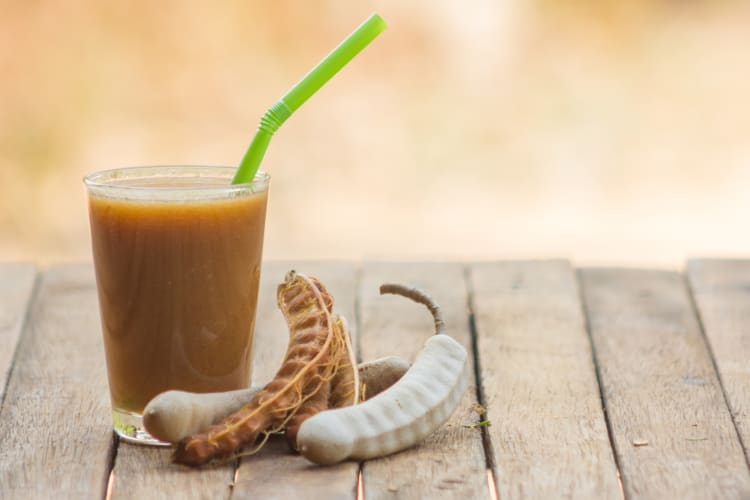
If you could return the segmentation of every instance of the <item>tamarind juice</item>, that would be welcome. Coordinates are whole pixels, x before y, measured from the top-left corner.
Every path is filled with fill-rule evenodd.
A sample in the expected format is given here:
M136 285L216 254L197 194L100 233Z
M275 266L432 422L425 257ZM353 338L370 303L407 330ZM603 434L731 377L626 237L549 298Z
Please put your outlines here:
M269 178L261 172L251 184L231 185L233 167L129 167L93 174L85 179L88 190L90 224L103 336L116 432L129 441L158 444L142 427L141 416L145 405L159 393L173 389L195 392L225 391L249 387L251 353L260 271Z

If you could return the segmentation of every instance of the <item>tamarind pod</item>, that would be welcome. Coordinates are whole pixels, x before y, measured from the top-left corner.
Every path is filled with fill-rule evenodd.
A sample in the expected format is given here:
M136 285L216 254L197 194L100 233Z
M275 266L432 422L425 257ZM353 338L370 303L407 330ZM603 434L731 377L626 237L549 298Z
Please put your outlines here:
M415 445L442 425L456 409L468 384L469 377L468 356L465 349L448 335L437 335L429 338L415 362L398 382L378 395L358 405L320 412L303 422L297 436L297 442L300 453L314 463L325 465L334 464L348 459L365 460L392 454Z
M345 336L349 335L345 320L339 316L335 316L333 326L333 338L329 350L329 362L323 365L317 374L311 375L304 387L304 400L294 415L286 422L285 435L291 450L296 451L296 437L301 423L311 416L330 407L332 399L347 397L347 389L344 385L347 379L352 379L354 375L345 372L353 370L349 362L349 355L348 348L352 345ZM334 395L334 384L338 393Z
M359 378L349 330L345 318L337 315L334 319L334 338L330 350L330 362L324 366L324 375L313 377L319 380L311 380L312 389L306 388L313 393L299 408L295 415L287 423L285 432L288 443L292 450L297 450L296 438L300 425L308 418L329 408L348 406L357 403L359 399Z
M236 411L247 402L259 391L262 387L251 387L251 388L232 391L212 393L195 393L173 390L167 391L158 395L149 402L143 411L143 425L150 435L162 441L175 443L187 436L206 428L220 419Z
M362 363L358 367L358 374L361 385L364 389L360 391L360 397L361 401L370 399L391 386L401 378L406 373L410 366L408 362L397 356L389 356Z
M185 438L178 443L173 458L176 462L196 466L204 464L213 459L226 458L245 446L253 444L261 432L279 429L292 417L304 401L304 388L310 376L316 374L329 360L329 351L333 336L333 324L331 313L333 301L323 285L316 279L291 271L277 290L277 302L290 328L290 340L284 360L274 379L253 397L250 402L217 424L213 425L203 432Z
M285 436L291 449L296 451L297 447L296 440L300 425L307 419L316 414L327 409L330 392L330 381L326 380L320 380L312 395L302 404L297 412L290 419L286 425Z

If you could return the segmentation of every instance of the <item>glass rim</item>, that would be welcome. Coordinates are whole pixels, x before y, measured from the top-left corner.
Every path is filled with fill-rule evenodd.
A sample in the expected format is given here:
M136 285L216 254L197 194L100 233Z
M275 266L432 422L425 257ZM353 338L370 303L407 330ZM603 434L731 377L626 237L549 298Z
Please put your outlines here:
M140 172L144 173L174 170L175 171L182 170L186 173L190 172L211 171L228 174L227 178L231 179L236 171L236 167L223 165L173 164L159 165L127 166L101 170L90 173L83 177L83 182L87 187L102 188L113 188L127 190L167 191L196 190L224 190L228 188L238 188L257 187L257 185L267 183L270 179L270 175L262 170L258 170L253 181L236 184L229 184L225 186L208 185L204 186L199 185L187 187L179 186L136 186L112 182L127 178L124 174ZM116 174L123 174L122 178ZM191 177L187 175L183 177Z

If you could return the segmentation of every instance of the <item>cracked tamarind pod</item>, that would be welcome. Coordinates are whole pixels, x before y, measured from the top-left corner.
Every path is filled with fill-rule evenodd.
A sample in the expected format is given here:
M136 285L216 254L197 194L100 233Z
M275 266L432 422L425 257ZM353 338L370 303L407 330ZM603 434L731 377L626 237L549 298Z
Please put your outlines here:
M268 434L283 429L303 404L315 395L332 376L330 350L335 337L333 320L331 315L333 299L319 280L291 271L277 290L277 302L289 326L290 339L285 357L273 380L253 396L251 400L236 412L202 432L186 437L178 443L173 458L175 462L193 466L200 466L212 460L231 457L244 447L253 445L262 432L267 439ZM265 437L250 453L257 451L265 442Z
M320 383L320 390L302 404L296 414L288 421L285 432L287 441L292 450L297 450L297 435L300 425L308 418L329 408L336 408L357 404L359 400L359 379L355 356L352 347L350 334L346 320L341 316L335 316L334 321L334 337L331 347L330 355L331 363L327 366L328 370L323 377L327 380Z

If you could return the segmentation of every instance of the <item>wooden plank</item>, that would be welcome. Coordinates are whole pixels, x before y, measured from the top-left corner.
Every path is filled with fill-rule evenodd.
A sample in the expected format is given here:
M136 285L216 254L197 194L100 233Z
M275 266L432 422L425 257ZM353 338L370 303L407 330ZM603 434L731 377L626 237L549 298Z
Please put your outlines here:
M400 283L421 288L433 297L442 308L449 333L472 353L470 329L467 308L468 298L463 266L458 264L420 263L403 263L399 264L373 263L365 265L359 294L361 315L360 344L362 358L368 360L387 355L397 355L411 361L422 348L426 339L434 333L434 326L431 316L425 308L403 297L379 295L379 286L386 282ZM469 429L461 425L478 422L474 377L457 411L446 424L415 448L381 459L364 462L362 468L364 495L368 500L383 498L485 498L489 494L481 428Z
M302 457L290 451L283 437L277 435L257 455L242 458L237 474L232 497L241 498L263 498L355 499L358 473L358 464L350 462L330 467L320 467L312 464ZM345 316L355 331L355 300L357 273L355 266L347 263L326 262L306 262L301 265L281 262L271 262L264 267L260 299L261 303L257 322L254 358L253 379L255 384L264 384L274 376L280 365L288 344L288 330L281 314L276 305L276 287L292 267L299 272L318 277L325 285L334 298L334 312Z
M103 496L113 444L109 401L102 344L99 339L99 322L92 265L71 265L51 268L42 279L27 323L24 327L0 416L0 482L3 498L99 498Z
M746 461L750 464L750 327L750 260L694 260L689 262L687 270L690 285L703 327L714 357L716 366L735 425L744 447Z
M750 494L750 475L708 350L687 291L684 278L680 273L663 271L588 269L581 272L584 294L605 402L626 495L631 498L747 498Z
M111 499L174 499L229 498L231 491L235 467L233 462L222 465L197 469L171 463L172 448L165 448L140 445L119 441L118 449L110 481Z
M30 264L1 264L0 269L0 343L3 347L0 351L0 406L2 403L9 373L11 369L13 357L24 322L27 316L27 311L30 305L36 274L36 268Z
M482 381L489 419L494 423L488 428L496 467L496 480L500 498L619 498L621 494L617 479L617 470L610 443L575 274L568 263L563 261L481 263L470 266L470 279Z

